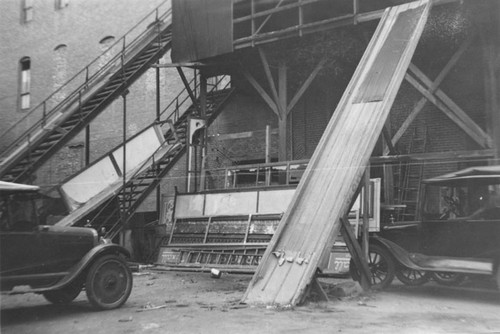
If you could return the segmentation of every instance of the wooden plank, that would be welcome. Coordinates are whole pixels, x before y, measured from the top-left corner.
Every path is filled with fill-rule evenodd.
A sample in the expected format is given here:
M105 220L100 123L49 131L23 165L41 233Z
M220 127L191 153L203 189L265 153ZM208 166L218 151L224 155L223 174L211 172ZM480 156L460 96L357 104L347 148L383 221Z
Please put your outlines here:
M356 70L314 153L289 206L243 298L243 302L257 304L262 303L269 304L294 305L300 302L316 272L317 266L326 248L332 245L340 229L340 218L344 216L357 189L369 160L375 144L381 132L423 29L430 7L430 2L423 0L387 9ZM386 57L392 61L391 67L384 63L384 70L391 71L391 75L376 76L370 72L379 70L373 65L376 58L385 59L378 54L394 53L391 42L387 42L392 30L404 30L408 36L397 36L406 41L404 47L398 48L399 57ZM364 102L371 100L371 93L367 95L359 92L366 78L374 84L379 84L386 87L384 96L380 101ZM398 20L399 15L410 10L419 20ZM354 96L364 96L358 103L354 103ZM412 24L412 29L401 28ZM388 84L377 80L389 80Z

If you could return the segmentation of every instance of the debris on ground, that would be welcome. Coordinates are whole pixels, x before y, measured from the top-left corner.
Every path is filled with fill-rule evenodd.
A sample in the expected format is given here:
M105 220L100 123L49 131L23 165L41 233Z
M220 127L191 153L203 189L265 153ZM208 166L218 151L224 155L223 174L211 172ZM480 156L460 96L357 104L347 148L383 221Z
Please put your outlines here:
M154 310L165 308L168 306L166 304L162 305L156 306L150 303L147 303L147 304L143 306L139 309L136 311L139 312Z

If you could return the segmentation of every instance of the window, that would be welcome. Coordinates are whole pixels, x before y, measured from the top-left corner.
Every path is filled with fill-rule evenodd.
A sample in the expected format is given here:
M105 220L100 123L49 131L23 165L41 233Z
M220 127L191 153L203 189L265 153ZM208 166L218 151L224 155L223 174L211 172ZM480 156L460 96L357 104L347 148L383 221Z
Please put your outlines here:
M22 110L29 109L30 107L30 97L31 75L30 71L31 67L31 62L29 57L23 57L20 62L20 106Z
M33 0L23 0L23 22L25 23L29 22L33 20Z
M56 9L62 9L68 6L69 4L69 0L55 0L55 3Z

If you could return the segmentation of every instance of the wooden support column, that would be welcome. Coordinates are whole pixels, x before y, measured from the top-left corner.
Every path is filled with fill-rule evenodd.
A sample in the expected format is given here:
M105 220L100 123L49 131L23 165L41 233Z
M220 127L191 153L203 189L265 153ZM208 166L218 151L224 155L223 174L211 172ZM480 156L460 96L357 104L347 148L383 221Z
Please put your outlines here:
M287 68L285 62L280 62L278 70L278 94L279 109L281 114L279 121L279 152L278 157L279 161L288 161L288 144L287 140L288 124L287 99Z
M370 166L368 166L365 171L363 183L363 199L364 197L363 206L363 219L362 248L365 259L368 260L369 258L369 227L370 195Z

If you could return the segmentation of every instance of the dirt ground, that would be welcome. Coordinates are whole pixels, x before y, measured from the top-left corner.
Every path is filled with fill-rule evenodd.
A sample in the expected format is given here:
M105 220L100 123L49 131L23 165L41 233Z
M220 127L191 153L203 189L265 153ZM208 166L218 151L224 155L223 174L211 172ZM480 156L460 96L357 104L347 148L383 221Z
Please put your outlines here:
M303 306L285 309L267 306L251 306L238 304L252 276L248 275L225 274L219 279L211 278L209 273L164 272L152 269L134 274L134 288L128 301L122 308L110 311L98 312L91 309L84 292L69 306L57 306L49 304L42 296L32 294L14 295L1 295L1 334L38 333L56 334L79 333L105 334L120 333L326 333L500 333L500 293L492 287L491 282L467 282L459 288L442 287L432 281L421 287L407 287L395 280L388 290L380 292L361 293L351 279L320 279L330 298L329 302L310 302ZM341 297L347 290L348 296Z

